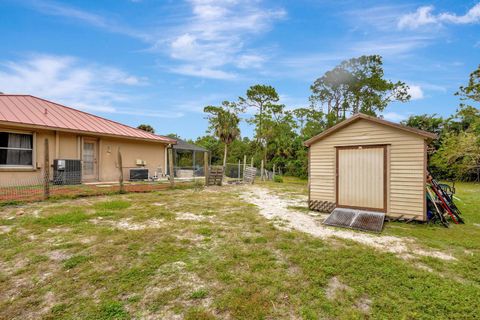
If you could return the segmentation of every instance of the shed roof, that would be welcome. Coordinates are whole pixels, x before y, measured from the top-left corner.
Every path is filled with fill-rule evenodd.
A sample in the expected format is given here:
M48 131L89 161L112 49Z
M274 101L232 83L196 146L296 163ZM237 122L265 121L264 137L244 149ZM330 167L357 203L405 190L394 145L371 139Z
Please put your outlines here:
M175 139L154 134L107 119L75 109L37 97L29 95L20 95L0 94L0 123L4 123L22 125L51 129L61 131L91 133L101 135L141 140L145 140L170 144L176 144Z
M189 150L203 152L207 152L208 150L202 147L198 146L194 144L191 144L181 139L176 139L178 143L173 146L173 149L180 150Z
M418 135L426 139L436 139L437 135L433 133L418 129L406 126L375 117L360 113L359 113L341 122L319 134L311 138L304 142L304 146L309 146L316 142L341 129L361 119L387 126L407 132Z

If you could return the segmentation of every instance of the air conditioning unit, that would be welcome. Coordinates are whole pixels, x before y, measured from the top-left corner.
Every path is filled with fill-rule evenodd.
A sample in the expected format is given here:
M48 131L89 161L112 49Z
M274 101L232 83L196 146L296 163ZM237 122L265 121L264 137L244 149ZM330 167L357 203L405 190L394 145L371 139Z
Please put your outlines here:
M147 180L149 175L148 174L148 169L142 168L133 168L135 169L130 169L130 180L132 181Z
M53 166L54 171L53 174L53 180L54 184L65 185L70 185L81 184L82 173L82 169L81 160L67 159L55 159Z

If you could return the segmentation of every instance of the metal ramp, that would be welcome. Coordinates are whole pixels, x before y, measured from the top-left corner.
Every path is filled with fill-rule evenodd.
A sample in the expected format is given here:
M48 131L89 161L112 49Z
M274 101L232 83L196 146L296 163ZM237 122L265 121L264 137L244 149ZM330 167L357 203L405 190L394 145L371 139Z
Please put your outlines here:
M385 213L343 208L335 208L331 213L325 220L323 224L331 226L349 228L363 231L367 231L380 233L382 230L385 217Z

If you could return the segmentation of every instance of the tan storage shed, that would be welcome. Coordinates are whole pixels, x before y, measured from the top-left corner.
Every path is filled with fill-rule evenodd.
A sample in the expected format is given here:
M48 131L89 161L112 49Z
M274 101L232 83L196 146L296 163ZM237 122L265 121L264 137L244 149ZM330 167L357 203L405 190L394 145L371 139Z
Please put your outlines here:
M336 207L384 212L389 217L400 217L422 221L426 221L426 200L425 193L427 158L427 145L429 141L436 138L435 134L405 126L362 114L355 115L305 142L309 149L309 205L310 209L326 212L330 212Z

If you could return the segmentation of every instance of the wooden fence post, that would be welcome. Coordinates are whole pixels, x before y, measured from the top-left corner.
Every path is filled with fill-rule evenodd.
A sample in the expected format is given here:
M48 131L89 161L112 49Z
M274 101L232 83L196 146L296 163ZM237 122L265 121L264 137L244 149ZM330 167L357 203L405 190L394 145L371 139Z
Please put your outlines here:
M169 148L168 149L169 169L169 176L170 184L173 188L174 184L174 173L173 152L173 148L171 147Z
M44 199L48 199L50 195L49 181L50 175L50 171L49 150L49 140L45 138L44 147L44 182L43 180L44 188Z
M238 178L240 181L241 177L241 160L239 160L238 163Z
M204 152L204 171L205 181L205 185L208 186L209 172L209 156L208 152Z
M261 179L263 182L264 178L264 160L261 160Z
M244 155L243 164L243 178L245 174L246 165L247 157L248 156Z
M276 172L276 168L275 164L273 164L273 167L272 180L275 176Z
M117 157L117 163L119 170L119 193L125 193L124 184L123 167L123 163L120 147L118 148Z

